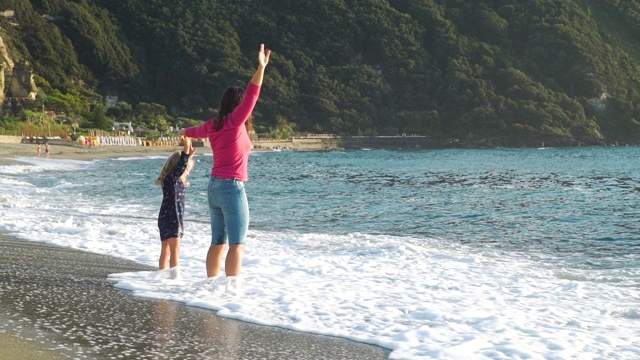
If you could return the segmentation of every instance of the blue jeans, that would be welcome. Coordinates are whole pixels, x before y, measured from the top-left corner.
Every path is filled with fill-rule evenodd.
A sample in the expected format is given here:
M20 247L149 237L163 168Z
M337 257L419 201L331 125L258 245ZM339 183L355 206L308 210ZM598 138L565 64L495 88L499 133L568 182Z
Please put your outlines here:
M244 187L245 182L235 179L227 179L216 177L211 177L208 188L208 199L211 221L212 238L211 245L220 245L224 244L228 241L230 245L240 244L244 245L249 223L249 207Z

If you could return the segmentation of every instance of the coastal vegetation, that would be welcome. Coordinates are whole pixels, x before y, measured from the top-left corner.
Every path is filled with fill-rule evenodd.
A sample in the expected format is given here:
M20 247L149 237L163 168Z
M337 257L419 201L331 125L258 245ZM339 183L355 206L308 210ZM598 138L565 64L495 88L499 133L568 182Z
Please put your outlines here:
M640 42L640 1L563 0L500 1L426 0L302 0L243 1L217 0L189 1L161 0L3 0L4 9L16 12L13 16L0 17L0 34L13 57L28 59L36 76L38 99L5 113L0 126L7 128L30 118L25 111L53 111L56 115L50 122L87 128L111 129L113 122L129 122L163 134L172 126L187 127L215 114L220 94L227 85L245 85L255 64L255 52L261 41L275 52L255 117L256 131L284 138L296 132L365 136L374 135L418 134L436 138L514 146L556 144L640 143ZM108 104L107 97L118 100Z

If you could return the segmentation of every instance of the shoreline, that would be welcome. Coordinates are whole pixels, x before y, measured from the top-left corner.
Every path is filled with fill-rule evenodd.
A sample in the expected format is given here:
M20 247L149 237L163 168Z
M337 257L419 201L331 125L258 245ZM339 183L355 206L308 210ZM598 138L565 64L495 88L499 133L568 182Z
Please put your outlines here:
M168 156L174 152L182 150L182 146L125 146L121 145L88 147L52 145L49 158L56 159L85 160L94 160L124 157L151 156ZM5 163L13 162L16 157L32 157L37 158L37 144L19 143L6 143L0 142L0 164ZM265 147L258 144L254 147L253 152L268 152L282 150L277 148ZM210 154L211 150L208 144L198 148L198 154ZM39 158L47 159L46 155L43 148ZM300 149L301 152L306 149ZM312 149L315 150L323 150L321 149Z
M0 359L8 358L16 360L82 358L106 359L121 356L128 358L183 358L206 359L214 357L220 359L256 358L273 359L287 358L306 359L387 359L391 350L342 338L307 333L260 325L219 317L216 312L167 301L140 298L114 287L107 279L108 274L135 271L151 271L157 268L122 259L49 244L21 239L0 230L0 303ZM168 155L181 147L136 147L116 146L87 148L60 146L52 146L50 159L90 160L123 157ZM0 164L13 164L16 157L37 157L37 145L0 143Z
M216 312L165 300L148 299L134 296L127 291L115 288L107 279L107 274L137 271L151 271L157 268L119 258L23 239L0 233L0 265L0 343L0 359L51 359L78 358L109 359L117 357L130 358L251 359L341 359L366 360L387 359L391 350L342 338L300 332L218 317Z
M368 150L407 150L472 149L483 150L501 148L523 149L532 148L611 147L638 146L630 144L614 144L610 145L594 144L559 144L543 143L539 146L513 147L498 146L490 142L479 142L472 145L462 142L448 142L436 141L427 146L413 142L416 141L423 142L423 140L408 137L399 139L395 139L389 143L388 139L380 138L374 141L361 138L348 144L340 144L334 139L294 139L287 141L254 141L252 152L295 151L326 151L367 149ZM168 156L173 152L182 150L182 146L127 146L121 145L88 147L52 145L50 158L80 160L94 160L123 157L150 156ZM15 157L37 157L37 144L4 142L0 141L0 164L12 162ZM211 154L207 142L203 147L199 147L199 154ZM43 148L40 158L46 158Z
M68 146L51 146L50 158L81 160L92 160L122 157L149 156L158 155L167 156L172 153L181 149L181 147L175 146L159 146L155 147L133 146L104 146L90 147ZM0 143L0 162L12 161L14 157L37 157L37 144L13 143ZM46 158L43 148L40 158Z

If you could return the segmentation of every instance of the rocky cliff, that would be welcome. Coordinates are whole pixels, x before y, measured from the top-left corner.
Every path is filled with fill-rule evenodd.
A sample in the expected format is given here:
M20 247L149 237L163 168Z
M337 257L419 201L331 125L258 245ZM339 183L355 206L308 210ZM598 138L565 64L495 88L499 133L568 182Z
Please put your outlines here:
M37 96L37 87L34 80L34 74L33 69L27 60L24 59L14 62L11 57L2 37L0 35L0 104L2 104L9 98L13 98L21 100L34 101Z
M9 57L7 49L4 43L4 40L0 36L0 103L4 102L5 96L5 82L6 84L5 78L6 74L11 71L12 68L13 70L14 64L11 58Z

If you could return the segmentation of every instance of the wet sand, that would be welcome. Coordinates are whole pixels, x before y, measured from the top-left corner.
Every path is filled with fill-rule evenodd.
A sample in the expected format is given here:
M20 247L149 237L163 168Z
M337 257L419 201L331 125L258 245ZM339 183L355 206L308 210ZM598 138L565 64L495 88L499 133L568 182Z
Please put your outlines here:
M247 359L387 359L390 352L385 349L339 338L301 333L273 327L261 326L216 316L215 312L168 301L142 299L115 288L105 279L109 273L156 270L150 267L126 260L16 238L0 234L0 346L0 359L58 359L62 358L85 359ZM51 158L90 159L129 156L168 155L179 147L109 147L81 148L60 146L52 147ZM36 146L29 144L0 144L0 161L11 162L13 157L36 156Z
M378 347L333 337L315 335L247 323L218 317L213 311L191 307L175 302L142 299L115 288L105 279L109 273L151 270L155 269L131 261L0 235L0 308L0 359L44 359L69 357L83 359L123 358L128 359L372 359L387 359L389 351Z
M46 344L35 342L32 340L25 340L14 335L4 333L0 333L0 359L31 360L56 360L67 359L67 357L47 348Z

